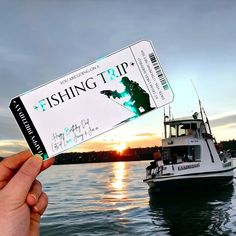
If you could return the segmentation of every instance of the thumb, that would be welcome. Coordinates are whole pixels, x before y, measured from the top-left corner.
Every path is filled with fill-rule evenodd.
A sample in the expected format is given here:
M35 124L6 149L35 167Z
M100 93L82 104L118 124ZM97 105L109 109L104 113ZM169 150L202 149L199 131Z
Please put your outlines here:
M41 156L40 158L39 154L31 157L25 162L14 176L9 182L6 186L6 191L8 190L11 192L12 196L16 196L24 201L26 201L25 200L33 182L36 178L37 176L40 172L43 161Z

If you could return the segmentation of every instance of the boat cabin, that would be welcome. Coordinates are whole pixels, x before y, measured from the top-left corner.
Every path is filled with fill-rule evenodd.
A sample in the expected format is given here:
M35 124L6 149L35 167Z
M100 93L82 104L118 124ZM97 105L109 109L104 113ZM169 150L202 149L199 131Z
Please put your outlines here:
M195 145L191 146L181 146L167 147L163 147L162 156L163 163L166 165L167 164L178 164L184 162L194 162L199 161L201 160L200 149L201 151L200 145Z
M165 138L163 141L162 160L165 165L172 164L178 164L184 162L196 162L201 161L201 148L199 140L204 136L206 136L207 132L206 127L201 119L187 118L189 119L173 120L164 122Z
M165 135L165 139L169 138L187 136L192 136L196 138L200 138L201 137L208 132L205 125L201 119L187 119L185 120L173 120L165 122L164 123Z

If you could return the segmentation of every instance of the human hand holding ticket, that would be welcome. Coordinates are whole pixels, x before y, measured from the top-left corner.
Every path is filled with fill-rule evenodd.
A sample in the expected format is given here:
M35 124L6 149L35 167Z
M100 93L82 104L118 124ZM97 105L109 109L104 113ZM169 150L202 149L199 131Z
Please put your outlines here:
M33 156L29 150L27 150L3 159L0 163L0 228L0 236L13 235L39 235L39 231L41 216L44 212L48 203L48 198L45 192L43 191L41 182L36 179L40 172L42 172L53 164L54 160L53 158L44 162L43 162L41 157L37 155Z
M40 154L45 160L60 153L65 150L125 123L146 113L170 103L173 99L173 94L169 84L159 62L151 42L147 41L141 41L101 59L91 64L21 95L11 100L10 108L28 143L33 154Z

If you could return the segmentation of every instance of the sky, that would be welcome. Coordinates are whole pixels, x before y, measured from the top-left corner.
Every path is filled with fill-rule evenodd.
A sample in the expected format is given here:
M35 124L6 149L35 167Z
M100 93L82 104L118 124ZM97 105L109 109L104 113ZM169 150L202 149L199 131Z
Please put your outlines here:
M118 1L100 0L77 0L25 1L4 1L0 0L0 128L0 156L7 156L27 148L27 145L8 107L10 101L13 97L66 74L92 62L101 57L144 39L151 40L158 54L161 64L174 93L174 101L170 104L173 117L189 116L199 110L197 97L191 81L193 81L211 124L213 133L218 141L236 139L236 46L235 42L236 36L236 1L232 0L145 0L122 0ZM140 147L160 145L163 134L163 108L160 108L120 127L84 143L68 151L77 151L110 150L121 143L125 143L129 147Z

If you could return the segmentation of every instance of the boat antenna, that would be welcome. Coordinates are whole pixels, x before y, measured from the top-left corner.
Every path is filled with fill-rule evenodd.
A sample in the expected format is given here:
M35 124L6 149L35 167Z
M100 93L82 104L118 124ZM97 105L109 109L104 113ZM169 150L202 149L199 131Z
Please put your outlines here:
M166 138L167 135L166 130L166 123L168 115L167 117L165 111L165 106L163 109L164 109L164 137ZM163 139L163 135L162 133L162 137Z
M171 120L172 119L171 116L171 106L169 104L169 119Z
M210 133L212 136L212 133L209 121L204 108L202 107L200 98L199 96L196 88L193 81L191 80L193 86L195 91L198 98L200 109L200 111L202 119L203 121L203 112L206 120L206 123L208 127ZM216 143L216 140L213 136L213 138Z
M210 124L207 116L204 108L202 108L204 114L206 118L207 126L208 124L210 134L212 135ZM215 143L216 141L214 137Z
M202 120L203 120L203 116L202 109L203 109L201 103L201 101L196 88L194 82L191 80L192 85L198 98L199 105L200 109L200 112Z

